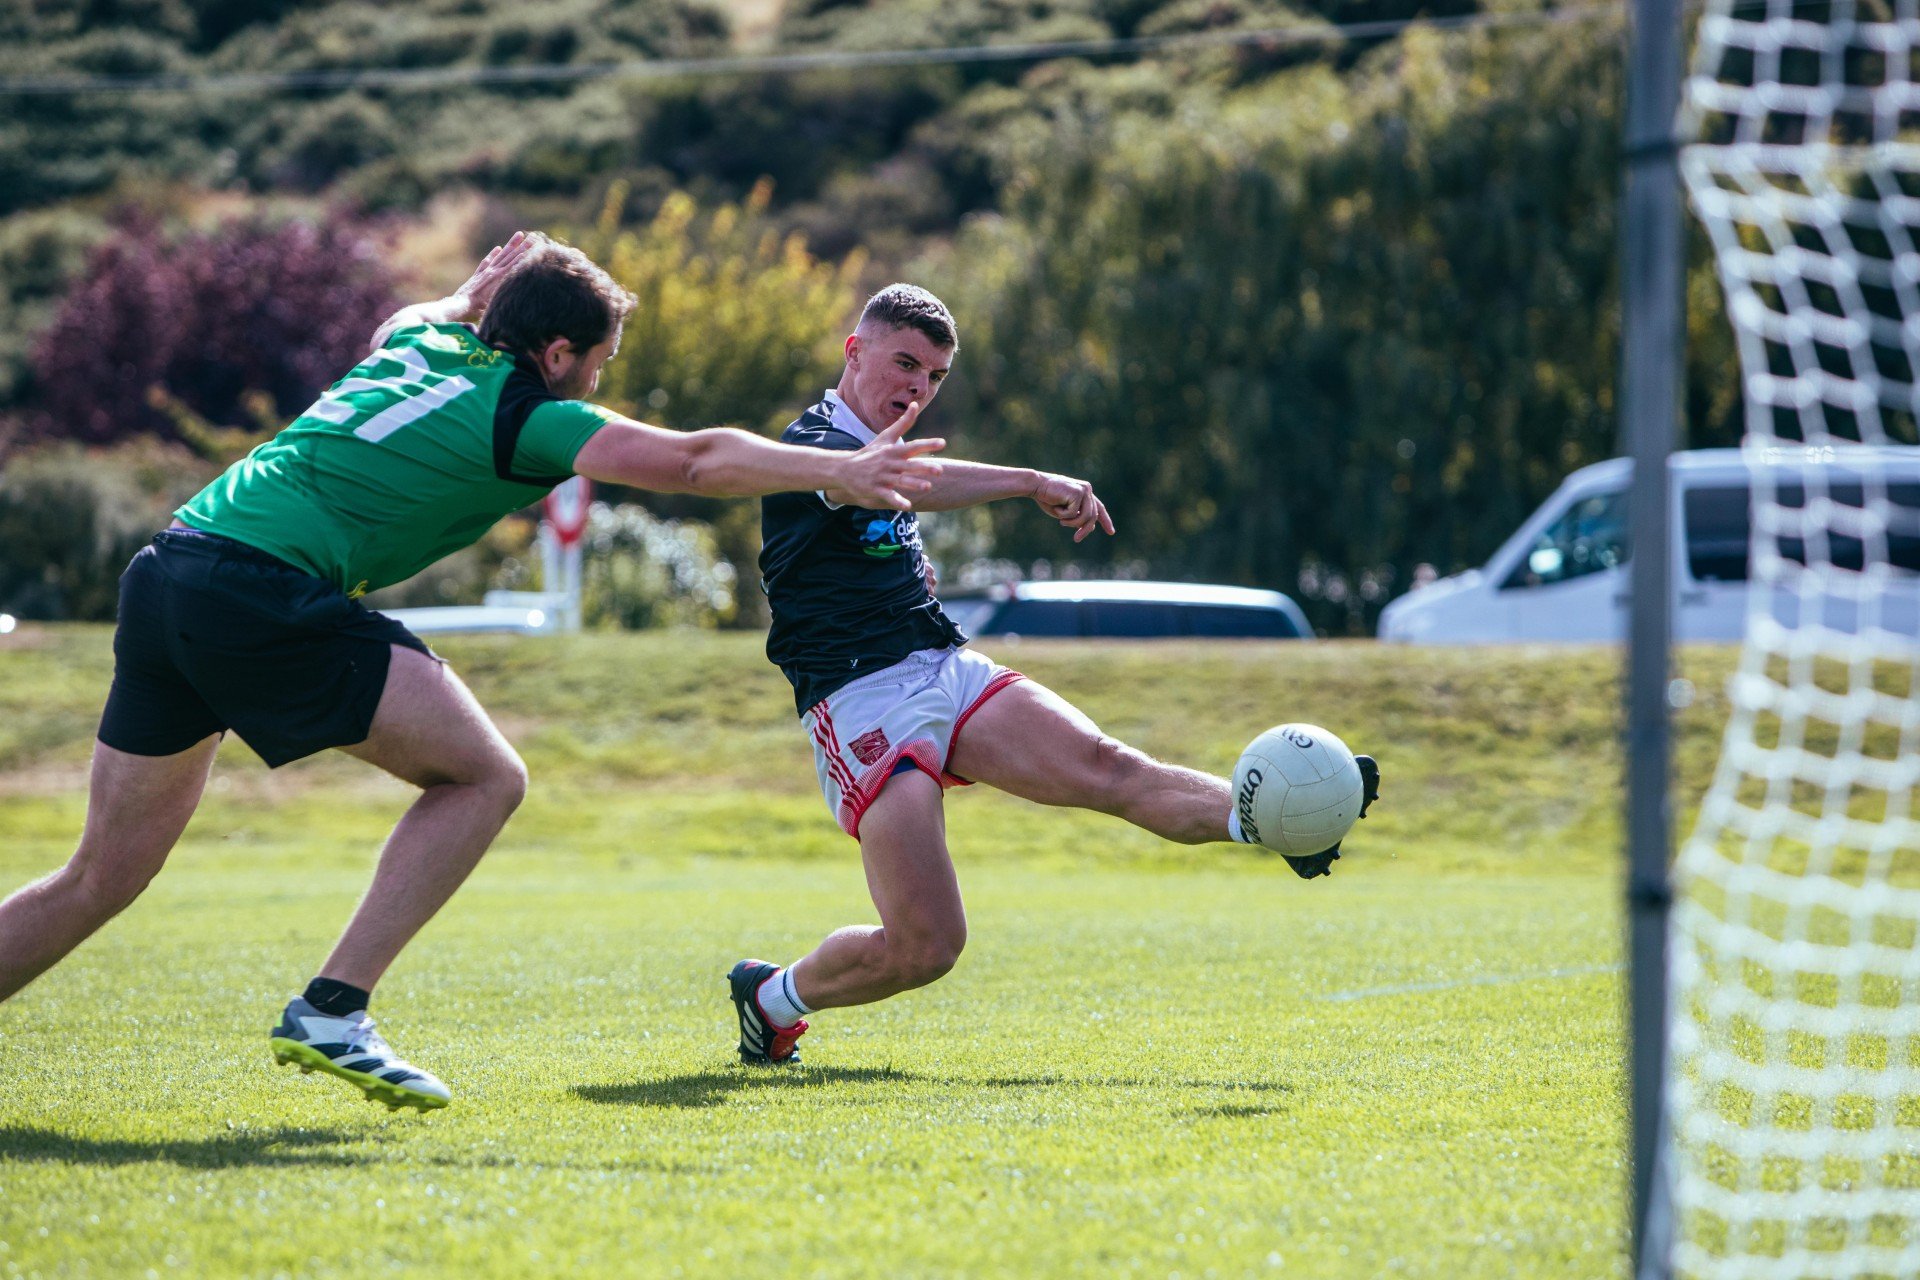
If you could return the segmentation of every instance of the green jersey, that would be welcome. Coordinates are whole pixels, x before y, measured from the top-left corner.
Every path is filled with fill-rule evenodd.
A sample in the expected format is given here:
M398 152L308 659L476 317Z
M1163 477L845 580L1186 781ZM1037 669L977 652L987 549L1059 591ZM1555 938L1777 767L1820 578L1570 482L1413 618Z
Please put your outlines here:
M500 517L531 504L571 475L575 458L589 437L614 416L596 405L554 398L532 362L492 349L465 326L446 324L402 327L281 432L236 463L175 513L189 526L245 542L339 586L353 596L400 581L481 537Z

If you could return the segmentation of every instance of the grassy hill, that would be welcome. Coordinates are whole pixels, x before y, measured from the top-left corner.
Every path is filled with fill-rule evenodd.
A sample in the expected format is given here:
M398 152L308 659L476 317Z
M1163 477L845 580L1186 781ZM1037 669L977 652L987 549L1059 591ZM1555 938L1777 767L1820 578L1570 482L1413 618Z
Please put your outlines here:
M1621 800L1617 734L1619 659L1610 649L1415 650L1360 643L1283 644L1219 643L1203 647L1025 642L983 648L1074 700L1109 732L1159 756L1223 773L1257 731L1286 719L1320 723L1384 762L1387 800L1365 829L1366 844L1423 872L1475 869L1608 872L1618 857ZM459 637L439 645L528 761L533 786L505 841L544 848L642 830L638 851L653 854L842 856L845 841L824 812L786 682L761 656L758 636L688 632L582 635L539 641ZM110 631L80 627L25 631L0 643L0 818L59 857L78 826L87 754L111 671ZM324 757L271 774L239 743L226 742L197 832L302 825L309 814L352 825L342 843L376 840L408 790L344 756ZM1177 849L1102 816L1046 812L1003 796L960 792L952 800L963 856L1117 859L1155 864L1219 860L1218 852ZM1734 653L1703 649L1682 661L1699 694L1678 720L1676 810L1689 815L1711 777ZM263 822L258 800L301 820ZM975 813L993 838L967 844ZM352 815L337 812L343 791L360 799Z

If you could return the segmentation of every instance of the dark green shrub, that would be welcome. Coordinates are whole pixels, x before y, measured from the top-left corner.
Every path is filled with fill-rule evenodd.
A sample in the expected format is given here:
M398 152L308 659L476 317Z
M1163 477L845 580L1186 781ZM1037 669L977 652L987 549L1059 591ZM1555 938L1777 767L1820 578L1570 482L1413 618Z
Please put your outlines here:
M113 450L84 450L72 445L56 445L15 455L0 474L0 610L35 619L109 620L114 616L118 577L130 558L170 521L172 510L210 480L216 468L183 449L146 441Z

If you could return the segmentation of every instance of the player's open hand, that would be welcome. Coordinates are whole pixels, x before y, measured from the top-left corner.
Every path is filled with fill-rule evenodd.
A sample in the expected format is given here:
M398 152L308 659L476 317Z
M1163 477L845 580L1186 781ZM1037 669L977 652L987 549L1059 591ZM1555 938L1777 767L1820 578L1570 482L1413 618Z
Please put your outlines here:
M1065 476L1043 473L1039 484L1032 493L1033 499L1046 513L1064 526L1075 529L1074 542L1082 542L1098 529L1112 536L1115 530L1109 513L1088 482Z
M846 480L836 488L850 497L854 505L869 508L911 509L914 497L930 492L941 467L938 461L925 456L943 449L946 441L938 438L907 441L901 439L917 418L921 407L917 400L897 420L861 449L846 456Z
M536 241L523 232L516 231L507 242L491 249L457 293L468 301L470 316L476 318L485 311L498 287L534 246Z

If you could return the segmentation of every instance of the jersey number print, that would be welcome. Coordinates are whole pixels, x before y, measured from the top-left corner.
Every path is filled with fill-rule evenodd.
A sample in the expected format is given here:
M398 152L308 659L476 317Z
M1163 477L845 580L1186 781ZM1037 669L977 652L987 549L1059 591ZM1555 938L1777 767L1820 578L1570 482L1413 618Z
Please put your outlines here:
M431 385L423 380L429 371L424 357L413 348L379 350L362 363L361 370L382 362L398 363L405 371L388 377L349 376L334 386L303 415L342 426L362 414L369 415L352 430L356 436L374 443L446 404L475 387L465 376L455 375ZM371 405L348 397L367 392L381 393L381 398Z

